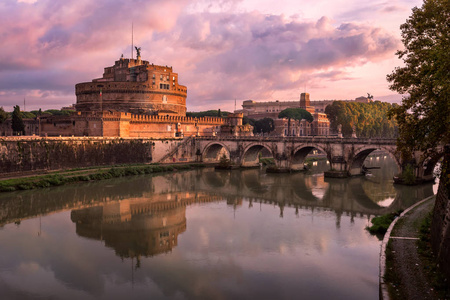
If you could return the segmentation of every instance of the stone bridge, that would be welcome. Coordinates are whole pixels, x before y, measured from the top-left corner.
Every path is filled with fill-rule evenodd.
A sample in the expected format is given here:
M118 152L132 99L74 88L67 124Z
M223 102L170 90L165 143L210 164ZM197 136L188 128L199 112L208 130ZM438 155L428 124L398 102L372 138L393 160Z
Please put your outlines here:
M230 159L233 165L241 167L252 167L259 166L259 158L273 158L277 167L284 170L300 170L304 168L305 157L315 148L325 155L330 164L330 170L324 174L328 177L344 177L362 174L364 161L369 154L377 149L383 151L392 157L398 166L400 174L404 165L397 150L396 139L386 139L374 138L370 139L360 138L316 137L194 137L191 144L196 149L197 161L208 162L219 162L223 155ZM418 152L415 155L415 174L417 178L423 181L433 180L433 170L440 157L430 158L423 158L422 153Z

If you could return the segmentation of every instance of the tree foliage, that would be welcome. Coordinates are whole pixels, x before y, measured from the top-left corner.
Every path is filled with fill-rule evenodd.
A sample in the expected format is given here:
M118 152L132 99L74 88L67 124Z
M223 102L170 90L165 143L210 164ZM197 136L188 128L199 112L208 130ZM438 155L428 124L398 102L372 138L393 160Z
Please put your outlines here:
M8 113L4 111L3 107L0 107L0 124L2 124L8 117Z
M400 106L394 108L390 113L398 122L399 132L398 146L404 158L409 158L414 150L434 151L439 144L450 144L450 80L450 0L425 0L421 8L413 8L411 17L401 26L404 49L397 51L398 57L404 61L404 66L396 68L391 74L387 75L387 80L391 83L390 89L404 95Z
M186 116L191 117L196 117L198 118L207 116L212 117L218 117L220 113L221 117L225 117L230 113L225 111L221 112L220 109L218 110L212 110L197 112L188 112L187 111Z
M253 132L256 133L268 133L274 130L275 129L274 122L272 118L262 118L264 119L256 120L254 122L254 126L253 124L254 129Z
M311 123L314 119L312 115L307 111L301 108L288 108L286 109L285 109L279 113L278 118L285 118L299 120L305 119L309 122Z
M43 112L46 114L48 114L58 116L67 116L74 112L73 110L62 110L54 109L50 109Z
M14 133L24 135L25 133L25 127L23 122L22 117L20 110L20 108L17 104L15 107L14 105L14 110L12 114L12 124L11 126Z
M353 130L353 126L355 127L357 136L369 138L372 137L379 137L392 138L397 136L397 126L395 120L388 119L388 112L399 105L386 103L378 101L368 103L350 102L334 101L332 104L327 106L325 111L330 121L330 127L331 131L337 132L338 125L342 125L342 134L346 137L352 136Z

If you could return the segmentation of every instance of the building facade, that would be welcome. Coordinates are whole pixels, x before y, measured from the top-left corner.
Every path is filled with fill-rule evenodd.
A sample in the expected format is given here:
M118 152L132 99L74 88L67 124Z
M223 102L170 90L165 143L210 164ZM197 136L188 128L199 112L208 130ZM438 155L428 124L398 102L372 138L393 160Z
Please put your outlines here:
M77 99L76 110L84 112L91 111L100 111L109 110L127 112L138 114L166 114L184 116L186 115L186 107L187 87L178 83L178 74L173 71L172 67L155 65L143 60L138 55L137 59L126 59L122 58L116 62L113 66L105 68L102 78L95 79L90 82L78 83L75 87L75 91Z
M310 100L310 93L301 93L299 101L286 101L282 102L278 101L270 102L256 102L252 100L243 101L243 109L238 111L249 118L255 119L270 118L274 119L274 126L275 128L271 135L282 136L313 136L317 135L324 136L330 135L330 123L326 114L318 110ZM278 116L280 112L288 108L301 108L309 112L313 116L313 120L310 124L307 120L297 120L279 119Z
M290 108L295 108L302 107L301 100L302 95L298 101L278 101L259 102L252 100L245 100L242 105L242 109L237 111L242 113L246 116L257 119L264 118L264 117L277 118L278 114L285 109ZM308 102L310 104L302 106L309 106L313 108L315 112L324 112L326 107L327 106L335 101L352 102L358 102L367 103L372 102L371 98L365 97L359 97L354 100L327 100L309 101L309 93L302 93L301 95L306 94L305 95L304 103ZM306 95L308 96L306 101Z

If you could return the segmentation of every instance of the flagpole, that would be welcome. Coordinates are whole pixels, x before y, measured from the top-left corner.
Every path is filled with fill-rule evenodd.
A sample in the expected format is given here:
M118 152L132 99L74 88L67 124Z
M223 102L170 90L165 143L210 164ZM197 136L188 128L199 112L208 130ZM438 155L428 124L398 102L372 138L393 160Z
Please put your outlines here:
M133 21L132 24L132 35L131 39L132 37L131 42L132 40L131 47L131 59L133 59L133 48L134 44L133 37Z

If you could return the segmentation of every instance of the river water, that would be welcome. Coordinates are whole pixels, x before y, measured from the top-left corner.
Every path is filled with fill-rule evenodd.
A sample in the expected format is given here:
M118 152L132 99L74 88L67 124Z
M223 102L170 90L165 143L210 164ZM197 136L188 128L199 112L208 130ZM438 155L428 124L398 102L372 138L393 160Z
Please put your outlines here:
M282 174L266 174L260 169L219 171L210 168L148 176L138 176L31 191L0 194L0 299L378 299L378 260L381 241L364 230L374 216L407 207L436 191L436 185L430 184L414 187L393 186L392 179L397 167L389 157L381 155L367 158L366 166L381 166L368 175L349 179L325 179L322 172L329 168L326 161L315 162L311 170L306 173Z

